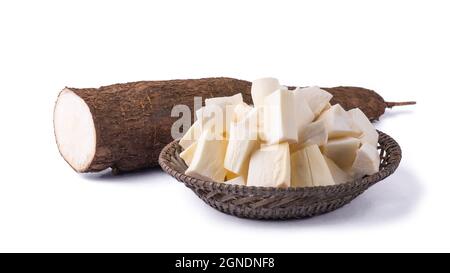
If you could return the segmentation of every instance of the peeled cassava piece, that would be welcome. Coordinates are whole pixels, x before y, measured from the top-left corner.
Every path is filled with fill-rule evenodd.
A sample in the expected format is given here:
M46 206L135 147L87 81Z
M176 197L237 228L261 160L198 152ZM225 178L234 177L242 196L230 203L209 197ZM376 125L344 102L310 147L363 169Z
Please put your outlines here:
M355 127L350 116L348 112L343 109L339 104L336 104L322 114L320 116L318 120L324 122L328 134L328 138L344 137L349 136L353 136L357 137L361 135L361 131L359 131L359 128Z
M332 176L335 183L336 184L340 184L348 182L352 180L352 176L347 172L343 170L332 160L325 156L324 157L324 158L328 166L330 172Z
M224 163L224 167L228 170L232 172L246 177L249 163L250 157L253 152L258 146L259 142L257 136L257 113L256 109L252 109L242 120L231 124L228 140L228 144Z
M377 148L367 143L362 145L356 154L356 157L353 163L351 172L355 178L360 178L366 175L370 175L374 174L379 171L380 160Z
M278 79L272 78L263 78L255 80L251 84L251 93L252 101L254 106L259 106L264 104L264 100L266 96L270 95L273 92L278 89L280 89L280 85Z
M344 137L346 138L341 138L329 140L323 147L323 152L328 158L332 160L341 168L345 170L350 168L353 163L356 156L356 153L360 145L360 140L356 138L350 137Z
M309 164L311 171L313 183L314 186L322 186L333 185L335 184L332 176L324 157L321 153L317 145L313 145L305 148L307 155Z
M353 122L354 127L362 133L361 138L360 136L361 143L366 143L371 144L371 145L376 147L377 145L379 136L378 133L369 120L359 108L355 108L348 111L350 115Z
M321 146L327 143L328 138L328 134L325 122L324 120L319 120L314 122L307 125L303 131L299 138L299 144L303 147L309 146L314 144L320 146Z
M334 185L335 183L332 175L325 159L317 145L311 145L292 154L291 157L291 183L293 187L302 187L321 186Z
M223 124L223 128L215 128L220 131L228 132L230 124L234 116L237 116L234 114L234 109L236 105L243 104L243 98L241 92L232 96L220 97L205 99L205 107L202 108L201 115L198 119L204 119L208 120L214 118L223 120L215 123L216 126L220 125L221 127Z
M184 136L180 139L179 144L182 148L186 150L189 147L198 139L205 125L204 124L203 125L201 120L196 120L188 130Z
M266 142L270 144L280 143L286 141L292 143L297 142L298 138L297 128L296 124L291 124L296 120L292 118L296 115L294 95L291 91L284 89L278 89L271 94L265 97L264 104L264 134Z
M289 187L291 182L290 155L288 143L283 143L281 144L267 145L254 152L250 159L247 182L246 186L283 187L281 188Z
M291 144L291 153L298 151L298 150L308 146L315 145L322 146L326 144L328 140L328 134L327 129L325 125L325 120L319 120L314 122L307 124L300 134L299 137L298 142L294 144Z
M185 149L184 150L184 151L180 153L180 156L185 162L188 166L190 165L194 156L195 150L196 150L197 142L195 142L193 143Z
M223 133L224 128L214 126L216 125L215 118L219 119L224 120L221 108L216 106L211 105L207 107L203 107L196 111L196 117L197 119L187 131L179 141L179 145L184 149L186 149L191 146L194 142L198 140L203 131L207 129L213 129L219 134ZM216 116L215 112L216 111L221 114Z
M192 157L192 159L186 172L186 174L192 176L202 179L223 182L228 171L224 167L224 162L227 145L227 141L223 139L222 140L218 140L212 128L204 131L199 139L194 145L196 145L195 151Z
M328 105L333 95L316 86L311 87L299 88L298 88L293 92L307 102L311 110L314 114L316 116L318 116Z
M277 89L283 89L276 79L270 78L256 81L253 88L251 82L229 78L207 78L200 79L157 81L145 81L111 85L98 88L66 88L59 94L54 111L54 126L56 141L60 152L64 159L78 172L95 172L110 168L117 172L130 171L156 166L161 149L173 140L171 132L172 125L180 119L181 112L171 111L175 105L184 105L193 113L194 96L198 96L204 99L216 97L231 96L242 92L244 102L252 104L253 92L256 100L263 105L265 94L268 95ZM371 121L376 120L384 113L385 108L400 105L412 104L414 102L398 103L385 102L376 92L367 89L356 87L335 87L331 88L321 88L332 94L331 104L340 103L346 111L358 107ZM187 149L194 141L187 141L182 146ZM191 123L185 124L182 128L190 126L193 121L191 116ZM202 132L201 128L195 135L199 137Z
M310 187L314 186L312 178L311 170L309 164L308 157L305 149L301 149L291 154L291 187Z
M238 122L245 118L245 117L253 108L247 104L245 103L240 103L236 105L235 105L233 113L231 118L232 120L232 122Z
M297 89L293 91L293 95L295 110L295 114L297 121L297 132L298 138L302 138L301 137L304 133L306 127L314 120L315 116L315 115L311 109L309 101L305 99L304 95L302 90Z

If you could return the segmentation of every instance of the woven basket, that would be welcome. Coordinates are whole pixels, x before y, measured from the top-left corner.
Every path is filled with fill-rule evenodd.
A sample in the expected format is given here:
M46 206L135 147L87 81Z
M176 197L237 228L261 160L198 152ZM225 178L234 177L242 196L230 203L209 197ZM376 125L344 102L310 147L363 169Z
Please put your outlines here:
M379 132L379 146L381 162L379 173L339 185L301 188L282 188L243 186L201 180L184 174L187 166L178 154L183 150L177 141L173 141L162 150L159 159L159 163L163 170L195 192L201 199L214 208L225 213L244 218L277 220L309 217L332 211L348 203L374 184L389 176L397 169L401 159L401 150L397 142L385 133Z

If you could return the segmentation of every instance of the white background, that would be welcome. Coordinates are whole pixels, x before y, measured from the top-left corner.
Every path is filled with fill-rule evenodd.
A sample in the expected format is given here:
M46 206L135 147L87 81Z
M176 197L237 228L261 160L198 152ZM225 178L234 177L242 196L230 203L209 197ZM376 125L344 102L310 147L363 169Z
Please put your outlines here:
M0 1L0 109L1 127L0 172L0 251L127 251L173 252L182 251L208 252L212 251L263 252L267 251L318 252L337 251L450 251L450 216L449 139L450 13L448 1L125 1L17 1ZM403 148L404 158L397 172L372 188L349 205L329 214L302 221L268 222L245 220L222 214L209 207L181 184L159 170L114 177L107 173L84 175L76 174L58 154L52 130L52 110L58 92L65 86L92 87L126 81L208 77L227 76L250 80L263 76L277 76L284 84L333 86L340 85L362 86L376 90L388 100L418 100L418 106L390 110L376 126L394 137Z

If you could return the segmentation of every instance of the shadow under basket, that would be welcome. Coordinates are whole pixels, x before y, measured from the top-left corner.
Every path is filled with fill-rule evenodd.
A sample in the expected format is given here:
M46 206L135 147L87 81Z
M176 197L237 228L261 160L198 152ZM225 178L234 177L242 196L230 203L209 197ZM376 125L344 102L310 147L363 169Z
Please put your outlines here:
M401 158L401 149L397 142L387 134L379 131L379 142L378 149L380 153L380 171L373 175L339 185L297 188L292 187L286 188L243 186L202 180L183 174L188 167L179 155L182 150L177 141L173 141L162 150L159 159L159 163L163 170L184 184L193 191L205 202L214 208L222 212L243 218L277 220L311 217L317 215L329 212L341 207L353 200L371 186L392 174L399 165Z

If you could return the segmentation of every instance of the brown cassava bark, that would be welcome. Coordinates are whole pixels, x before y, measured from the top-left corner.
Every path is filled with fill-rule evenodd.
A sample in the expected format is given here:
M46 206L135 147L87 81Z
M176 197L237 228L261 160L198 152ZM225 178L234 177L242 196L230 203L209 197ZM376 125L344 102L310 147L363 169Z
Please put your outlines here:
M341 87L323 88L329 92L333 95L331 102L331 104L340 104L344 109L349 110L357 107L360 108L371 121L375 121L379 119L384 113L386 108L391 108L395 106L399 106L415 104L416 103L412 101L408 102L385 102L383 98L379 94L374 91L365 88L357 87L339 86Z

